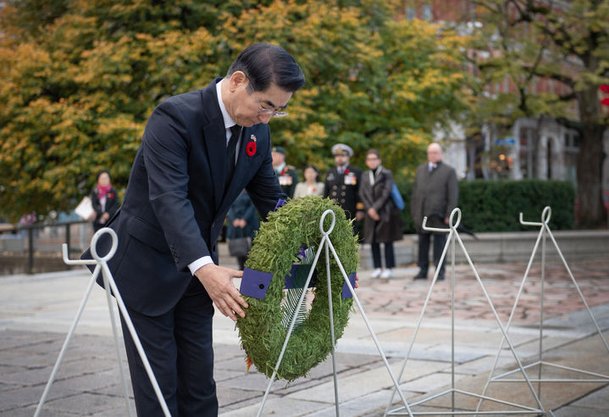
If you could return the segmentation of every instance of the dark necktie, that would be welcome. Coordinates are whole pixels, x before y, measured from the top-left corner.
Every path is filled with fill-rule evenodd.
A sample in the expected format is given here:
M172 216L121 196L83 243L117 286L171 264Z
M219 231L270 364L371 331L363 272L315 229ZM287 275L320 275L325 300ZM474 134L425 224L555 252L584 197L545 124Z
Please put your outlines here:
M235 166L235 160L236 148L242 128L240 125L235 125L230 128L231 132L231 136L227 147L226 174L225 189L230 182L232 178Z

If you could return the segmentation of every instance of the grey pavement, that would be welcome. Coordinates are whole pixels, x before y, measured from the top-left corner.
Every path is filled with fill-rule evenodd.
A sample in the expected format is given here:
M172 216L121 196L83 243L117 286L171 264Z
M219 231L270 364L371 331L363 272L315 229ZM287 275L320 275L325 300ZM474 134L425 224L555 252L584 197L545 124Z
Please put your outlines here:
M480 408L493 415L510 415L527 407L547 410L547 414L564 417L609 416L609 350L606 344L609 333L609 259L569 263L570 267L605 339L601 338L565 268L557 262L549 262L545 270L543 332L539 330L541 316L539 265L534 266L525 282L507 336L514 353L506 347L498 321L505 328L527 266L523 263L476 265L483 287L467 264L455 266L455 286L451 288L451 268L447 270L447 280L430 287L431 280L412 280L416 267L398 267L392 280L371 279L369 270L360 271L357 293L369 324L387 356L392 371L399 379L401 392L413 412L428 415L472 415L479 398L461 394L466 392L490 397ZM0 417L32 416L90 279L83 269L47 274L0 277ZM127 416L105 293L95 285L40 416ZM392 397L392 409L408 416L368 330L362 311L354 310L336 353L339 406L340 416L365 417L382 416ZM222 417L255 416L269 380L253 368L248 373L234 323L219 314L215 318L214 341L216 356L215 374ZM263 416L323 417L336 415L332 366L329 359L302 378L292 382L275 381L265 406ZM528 379L542 378L543 382L527 384L516 363L526 366ZM514 369L513 383L498 376ZM450 307L454 293L454 317ZM121 350L120 363L127 364ZM601 382L581 382L592 378Z

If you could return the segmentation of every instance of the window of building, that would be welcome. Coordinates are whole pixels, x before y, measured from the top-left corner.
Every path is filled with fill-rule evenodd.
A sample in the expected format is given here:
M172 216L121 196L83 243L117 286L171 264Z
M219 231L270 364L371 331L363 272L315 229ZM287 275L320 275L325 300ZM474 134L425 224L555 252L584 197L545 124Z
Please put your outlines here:
M572 131L567 131L564 136L565 149L564 152L565 174L565 179L575 184L576 183L577 175L576 171L577 167L577 157L579 150L579 136L576 132Z
M553 163L553 140L552 138L548 138L546 150L546 178L549 179L553 179L552 175L553 173L552 169Z
M413 7L406 7L406 16L408 20L412 20L416 18L416 9Z
M432 8L431 4L426 4L422 6L422 19L427 21L431 21L433 18Z
M520 146L519 155L520 168L523 176L523 178L535 178L535 172L536 151L535 130L530 127L521 127L519 133L519 142Z

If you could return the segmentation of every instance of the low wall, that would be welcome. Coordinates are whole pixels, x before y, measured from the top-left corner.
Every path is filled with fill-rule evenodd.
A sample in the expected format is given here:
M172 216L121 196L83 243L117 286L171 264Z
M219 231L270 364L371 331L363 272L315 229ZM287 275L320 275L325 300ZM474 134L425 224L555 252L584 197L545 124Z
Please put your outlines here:
M531 232L479 233L475 239L467 235L461 236L465 247L474 263L528 262L539 234L538 232ZM567 262L588 258L605 257L609 256L609 229L599 231L555 231L553 235L561 251ZM416 263L418 240L417 235L404 235L404 240L395 243L396 259L397 265L405 265ZM372 261L369 245L363 245L361 253L361 266L366 269L372 268ZM546 256L549 261L559 259L558 253L550 237L546 233ZM456 256L457 262L462 263L467 261L457 241ZM540 241L537 251L536 260L540 259L542 241ZM432 255L430 250L430 260Z
M475 239L467 235L462 236L463 243L474 263L492 263L515 262L525 263L529 260L539 232L510 232L506 233L479 233ZM605 257L609 256L609 229L599 231L557 231L553 234L567 262L589 258ZM416 263L418 239L417 235L404 235L404 239L395 243L396 261L398 265L404 266ZM27 256L6 253L0 253L0 275L25 273L27 264ZM34 272L42 272L71 269L64 265L58 247L55 254L35 254ZM372 269L372 263L370 247L365 244L361 246L361 265L363 269ZM219 243L219 253L222 265L235 266L236 260L229 256L226 243ZM546 255L548 260L554 260L559 259L557 251L550 237L546 235ZM467 261L461 249L458 245L456 255L457 262L462 263ZM541 242L539 243L536 260L540 260Z
M32 274L59 271L64 271L72 269L84 268L81 266L67 266L63 261L61 254L57 253L58 254L36 254L34 258L34 262L32 266ZM10 275L23 274L27 273L28 259L27 255L3 254L0 253L0 276L5 275ZM71 258L77 259L79 254L73 254Z

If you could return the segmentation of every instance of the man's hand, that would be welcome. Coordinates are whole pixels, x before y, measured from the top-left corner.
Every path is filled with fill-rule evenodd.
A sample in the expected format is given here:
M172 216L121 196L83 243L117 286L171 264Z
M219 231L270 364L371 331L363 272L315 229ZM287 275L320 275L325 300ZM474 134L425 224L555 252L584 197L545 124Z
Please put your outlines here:
M216 307L226 316L235 321L237 320L237 315L241 317L245 317L245 313L244 309L248 307L248 304L234 285L231 279L242 277L243 272L236 270L215 265L216 264L208 264L196 270L195 275L203 285Z
M380 217L377 211L373 208L369 208L367 214L368 212L368 216L372 218L375 221L379 221L380 219Z
M233 222L233 227L240 228L245 228L245 227L247 223L245 220L246 219L235 219Z
M363 211L358 210L357 212L356 210L356 220L358 221L362 221L365 217L365 215Z

